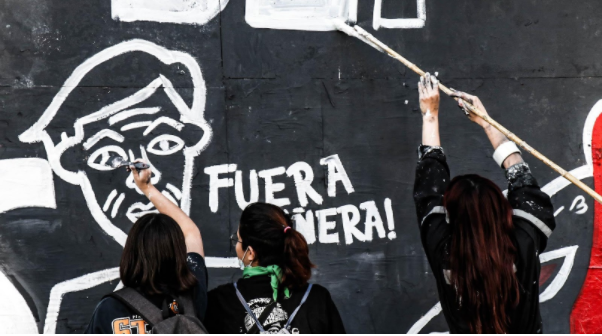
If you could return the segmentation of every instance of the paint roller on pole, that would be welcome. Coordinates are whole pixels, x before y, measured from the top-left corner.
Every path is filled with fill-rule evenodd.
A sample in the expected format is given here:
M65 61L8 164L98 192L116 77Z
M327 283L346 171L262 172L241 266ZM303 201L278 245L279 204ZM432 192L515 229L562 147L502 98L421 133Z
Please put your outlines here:
M571 174L553 162L538 151L533 148L524 141L487 115L483 113L469 102L463 101L464 105L469 112L479 117L504 134L506 137L543 162L558 173L563 177L581 189L600 203L602 204L602 196ZM342 20L334 20L333 22L336 28L350 36L357 38L378 50L401 62L420 76L424 76L425 72L402 56L380 41L372 35L357 25L353 27L349 26ZM446 95L450 96L454 92L439 82L439 87ZM456 101L461 100L458 98L454 98Z

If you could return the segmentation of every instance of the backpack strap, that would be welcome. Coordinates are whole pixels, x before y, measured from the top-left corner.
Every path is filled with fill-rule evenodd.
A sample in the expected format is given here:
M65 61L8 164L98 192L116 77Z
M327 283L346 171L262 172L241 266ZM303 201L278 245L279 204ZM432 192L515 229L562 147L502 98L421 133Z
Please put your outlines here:
M309 285L299 305L291 315L288 320L284 328L287 330L298 312L303 304L305 303L309 295L312 288L313 284L309 284Z
M113 297L143 317L144 320L151 325L151 327L163 321L162 311L158 308L141 294L133 288L126 287L106 296Z
M264 333L265 331L263 327L251 309L248 305L246 301L238 289L236 281L233 285L234 285L237 297L244 307L249 315L250 316L254 319L256 325L260 332L260 333Z
M181 295L176 298L176 301L182 306L183 310L183 315L193 317L197 317L196 315L196 311L192 300L190 296L191 295Z

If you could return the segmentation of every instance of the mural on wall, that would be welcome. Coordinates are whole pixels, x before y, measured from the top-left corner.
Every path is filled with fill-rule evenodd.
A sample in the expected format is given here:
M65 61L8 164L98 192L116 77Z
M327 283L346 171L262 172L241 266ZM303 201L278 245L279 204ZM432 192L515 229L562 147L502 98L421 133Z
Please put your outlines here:
M66 243L55 237L48 239L48 249L36 251L23 236L0 233L0 255L15 254L25 251L57 257L47 251L66 251L74 257L47 261L50 267L25 254L16 261L30 268L27 273L4 258L0 263L0 293L6 305L0 311L0 333L80 331L102 293L121 288L116 260L84 267L75 263L78 252L69 242L94 245L94 231L82 225L87 219L110 243L98 242L99 258L108 250L120 252L132 224L144 214L156 211L134 185L131 174L105 165L113 155L129 160L141 157L151 162L155 186L203 227L204 238L212 245L206 258L211 281L232 281L238 264L233 252L219 247L220 240L229 247L227 227L236 227L236 216L251 202L264 201L279 205L293 216L297 228L306 238L317 266L315 280L330 288L350 331L444 332L441 309L434 296L428 267L416 235L411 199L412 169L416 142L410 102L416 97L382 92L411 90L401 70L399 82L365 65L386 66L386 58L334 31L333 18L363 24L388 37L405 37L410 44L427 39L434 45L433 29L427 32L427 0L407 0L413 17L385 12L391 0L363 3L356 0L250 0L237 2L225 0L175 0L171 1L103 0L104 16L92 24L102 28L97 35L76 35L72 45L87 47L71 55L66 47L51 56L40 54L30 67L45 69L31 79L31 91L57 87L41 104L21 97L26 88L13 94L21 103L5 102L0 86L0 109L14 110L18 141L0 143L0 153L14 145L20 152L0 161L0 216L20 210L54 210L62 216L68 236L73 225L86 232ZM601 230L600 216L596 216L590 267L583 287L579 287L590 245L581 240L552 235L549 250L540 255L542 269L540 298L543 310L572 305L574 288L582 290L571 316L571 331L599 331L594 307L602 298L598 293L601 262L596 232ZM565 178L541 175L543 190L553 198L559 223L580 219L590 227L589 215L601 212L599 205L572 190ZM590 110L581 137L584 161L580 152L568 155L577 162L570 173L582 180L596 177L596 190L602 190L599 151L602 135L600 118L602 100ZM319 151L296 144L283 153L276 151L280 140L292 132L301 132ZM345 44L345 57L337 60L320 40L332 43L335 36ZM289 70L309 65L312 79L287 77ZM62 273L63 267L71 271L40 284L43 271ZM466 160L473 169L489 169L481 158ZM71 204L81 204L85 216L72 216ZM57 76L59 83L35 83L42 76ZM383 130L387 124L398 125L391 140ZM19 218L9 224L0 223L0 230L26 223ZM417 50L430 47L426 44L414 50L428 65L432 52L422 56ZM41 242L44 232L37 227L27 227ZM13 104L31 112L20 120ZM6 53L15 58L28 53L19 48ZM388 103L407 114L387 114ZM376 171L373 163L382 161L391 167ZM564 310L543 319L568 318ZM251 141L268 133L262 146ZM348 69L348 79L341 80L341 66ZM279 117L262 119L272 108ZM581 125L569 128L566 133L580 133ZM296 96L308 86L318 90ZM389 311L401 315L384 321ZM234 33L236 48L226 42ZM330 79L321 73L325 69L335 75ZM282 70L269 62L288 64ZM73 30L73 20L62 29ZM44 152L26 151L27 145ZM12 26L0 25L1 34ZM23 21L22 16L16 15L9 20ZM250 124L237 130L235 123ZM584 117L589 107L578 109ZM385 29L408 29L402 33ZM292 46L290 55L282 51ZM297 31L323 31L304 34Z

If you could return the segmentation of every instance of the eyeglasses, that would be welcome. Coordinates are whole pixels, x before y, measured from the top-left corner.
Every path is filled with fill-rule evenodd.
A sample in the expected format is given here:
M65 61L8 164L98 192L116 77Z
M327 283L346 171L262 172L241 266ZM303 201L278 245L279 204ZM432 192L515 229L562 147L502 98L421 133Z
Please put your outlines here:
M230 239L232 246L232 247L236 248L237 244L240 243L242 244L242 242L238 240L238 238L237 234L232 234L234 235L231 235Z

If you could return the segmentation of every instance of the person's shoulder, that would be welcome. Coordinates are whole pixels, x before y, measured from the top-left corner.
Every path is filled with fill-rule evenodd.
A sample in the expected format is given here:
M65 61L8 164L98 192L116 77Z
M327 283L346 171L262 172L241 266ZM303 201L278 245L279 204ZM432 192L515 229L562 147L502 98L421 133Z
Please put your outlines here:
M126 305L117 299L109 296L102 299L98 305L96 309L96 313L104 316L113 314L118 315L128 314L129 310Z
M331 295L329 290L323 286L319 284L312 284L312 286L308 300L311 298L312 299L322 300L325 301L332 300ZM307 288L308 287L304 287L305 290L300 293L302 296Z

